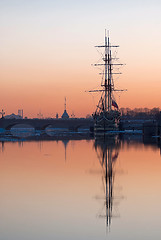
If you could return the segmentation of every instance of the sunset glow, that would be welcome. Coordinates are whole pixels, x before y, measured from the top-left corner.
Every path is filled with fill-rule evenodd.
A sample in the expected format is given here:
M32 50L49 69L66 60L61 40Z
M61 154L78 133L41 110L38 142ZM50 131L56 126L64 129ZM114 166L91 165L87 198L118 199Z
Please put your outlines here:
M145 0L141 1L137 1L118 0L111 2L103 0L97 1L85 0L79 1L67 0L54 1L46 0L30 0L26 1L22 0L0 0L0 29L1 33L0 44L0 83L1 87L0 102L0 109L5 109L6 114L17 113L18 109L24 109L24 116L35 117L40 110L45 117L55 117L56 113L62 115L64 108L64 98L66 95L67 101L67 110L70 116L73 112L78 117L85 116L94 112L99 96L98 94L91 94L85 91L98 88L102 79L99 74L99 70L90 65L96 62L101 58L94 46L103 43L104 39L104 30L109 28L111 43L120 45L117 56L120 58L120 62L127 64L119 69L122 73L116 81L116 88L127 89L129 91L116 95L117 102L120 107L127 107L131 108L142 107L152 108L157 107L161 108L161 100L160 96L161 88L161 72L160 68L161 56L161 17L160 12L161 6L161 2L156 0L152 1Z

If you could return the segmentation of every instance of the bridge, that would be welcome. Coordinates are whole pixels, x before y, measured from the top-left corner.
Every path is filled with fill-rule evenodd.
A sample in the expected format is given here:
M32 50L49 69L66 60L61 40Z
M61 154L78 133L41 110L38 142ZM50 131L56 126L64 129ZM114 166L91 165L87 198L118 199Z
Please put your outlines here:
M0 128L7 130L9 130L13 127L15 127L18 125L27 125L30 127L35 129L36 130L45 130L47 127L58 128L66 129L70 131L77 131L82 128L83 129L88 129L91 131L93 130L93 126L94 124L93 119L78 118L64 119L9 119L1 118L0 121Z

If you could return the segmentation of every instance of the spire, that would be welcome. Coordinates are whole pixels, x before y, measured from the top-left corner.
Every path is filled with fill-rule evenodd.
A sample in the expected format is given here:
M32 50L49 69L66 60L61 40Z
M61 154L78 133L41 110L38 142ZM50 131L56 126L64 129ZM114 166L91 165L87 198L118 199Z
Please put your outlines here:
M66 98L65 96L64 108L64 112L62 116L62 118L67 119L69 118L69 116L66 110Z
M66 112L66 96L65 99L64 109Z

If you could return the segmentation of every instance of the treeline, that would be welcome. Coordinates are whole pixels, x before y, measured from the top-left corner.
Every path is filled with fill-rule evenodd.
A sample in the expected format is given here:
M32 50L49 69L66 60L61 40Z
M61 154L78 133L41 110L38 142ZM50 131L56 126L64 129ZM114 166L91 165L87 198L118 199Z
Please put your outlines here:
M137 108L133 109L127 108L120 108L121 114L122 117L127 118L145 119L158 119L160 115L160 109L158 108L154 108L150 109L146 108Z

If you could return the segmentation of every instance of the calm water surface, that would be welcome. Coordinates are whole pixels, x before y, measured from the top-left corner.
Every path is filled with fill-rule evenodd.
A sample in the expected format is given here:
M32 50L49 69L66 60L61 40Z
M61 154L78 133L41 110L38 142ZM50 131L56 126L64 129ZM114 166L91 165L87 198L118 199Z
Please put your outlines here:
M114 240L145 239L153 239L157 240L161 239L161 159L160 150L157 145L145 145L141 142L133 141L121 141L117 139L111 139L105 142L92 140L88 141L86 140L27 142L10 142L0 143L0 213L1 217L0 226L0 239L3 240L71 240L110 239Z

